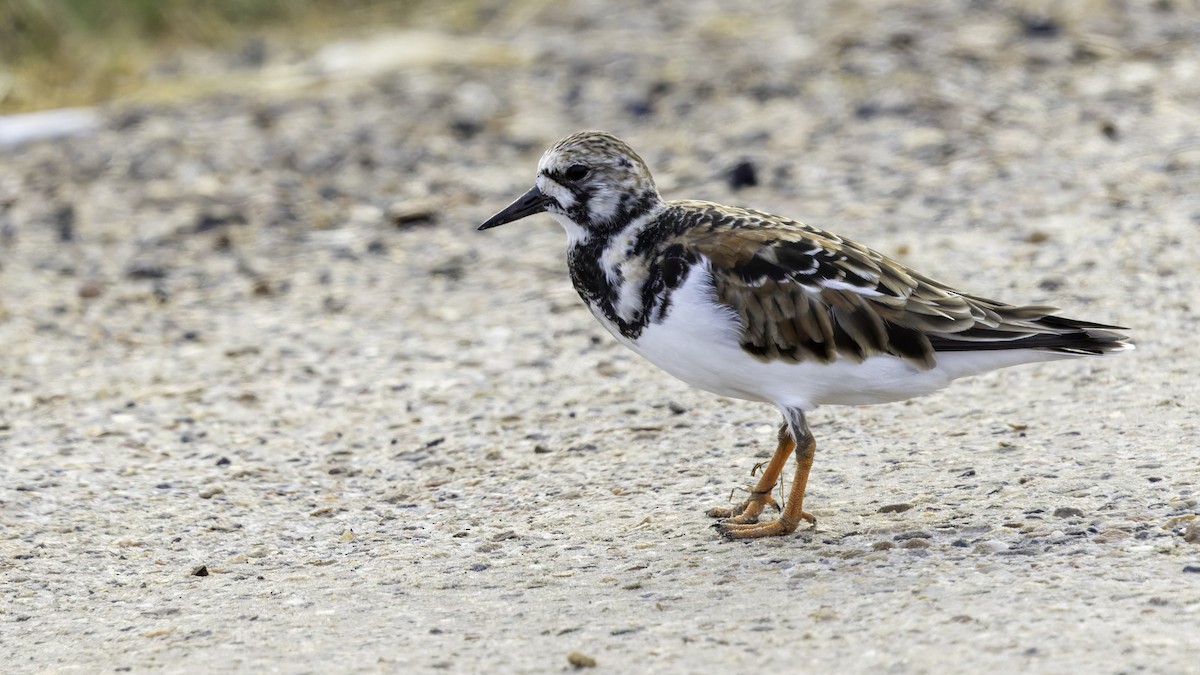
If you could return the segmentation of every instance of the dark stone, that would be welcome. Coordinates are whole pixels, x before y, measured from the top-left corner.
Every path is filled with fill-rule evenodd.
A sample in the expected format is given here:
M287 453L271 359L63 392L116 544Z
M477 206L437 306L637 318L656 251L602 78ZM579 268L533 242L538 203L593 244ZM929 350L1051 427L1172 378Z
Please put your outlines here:
M458 119L450 122L450 128L460 140L470 140L479 134L483 129L483 125L477 121L462 119Z
M739 163L730 169L727 174L727 180L730 188L736 191L748 187L752 187L758 185L757 171L753 163L747 160Z
M74 227L75 223L75 211L73 205L69 204L65 204L56 211L53 217L58 236L59 241L64 242L69 242L75 239Z
M892 540L899 541L905 541L913 539L931 539L934 537L931 533L924 531L910 531L895 535Z
M239 51L234 66L250 69L258 69L265 65L268 54L268 47L266 41L259 37L255 37L248 40L244 43Z
M1056 21L1049 17L1037 14L1022 16L1020 19L1023 34L1027 37L1039 39L1052 39L1058 37L1061 31L1061 27Z
M650 117L654 112L654 106L652 102L646 99L641 99L626 103L625 110L632 116L638 118Z
M859 119L870 119L879 115L880 114L880 110L878 106L872 103L863 103L856 106L854 114Z
M146 261L137 261L130 265L126 273L127 278L138 280L151 280L164 279L167 275L166 269L161 265L154 262Z

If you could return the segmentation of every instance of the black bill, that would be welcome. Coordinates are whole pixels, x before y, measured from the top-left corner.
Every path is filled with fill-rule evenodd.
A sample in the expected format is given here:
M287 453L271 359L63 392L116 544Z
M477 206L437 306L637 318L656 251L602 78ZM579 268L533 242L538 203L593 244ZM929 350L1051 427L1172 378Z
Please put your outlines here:
M536 185L526 193L499 212L494 215L476 229L485 230L522 219L528 216L540 213L545 211L552 198L542 193Z

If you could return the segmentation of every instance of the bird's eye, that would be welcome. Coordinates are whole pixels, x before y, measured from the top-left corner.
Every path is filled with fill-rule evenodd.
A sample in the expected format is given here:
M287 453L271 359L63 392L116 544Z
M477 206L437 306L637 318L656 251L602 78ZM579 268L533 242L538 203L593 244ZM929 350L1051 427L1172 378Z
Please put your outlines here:
M577 181L582 179L588 175L589 171L588 167L579 164L572 165L566 170L564 175L566 179L573 181Z

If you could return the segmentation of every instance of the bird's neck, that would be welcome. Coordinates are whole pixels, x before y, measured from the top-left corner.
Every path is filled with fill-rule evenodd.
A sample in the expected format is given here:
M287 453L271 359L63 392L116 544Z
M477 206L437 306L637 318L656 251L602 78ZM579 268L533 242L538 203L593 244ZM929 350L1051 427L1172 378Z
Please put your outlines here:
M660 202L657 208L643 212L637 217L610 231L590 231L587 237L572 241L568 248L568 265L573 283L580 296L597 315L602 317L611 329L633 340L646 325L650 309L645 296L651 280L647 277L648 259L656 255L663 240L658 235L662 227L662 216L665 205Z

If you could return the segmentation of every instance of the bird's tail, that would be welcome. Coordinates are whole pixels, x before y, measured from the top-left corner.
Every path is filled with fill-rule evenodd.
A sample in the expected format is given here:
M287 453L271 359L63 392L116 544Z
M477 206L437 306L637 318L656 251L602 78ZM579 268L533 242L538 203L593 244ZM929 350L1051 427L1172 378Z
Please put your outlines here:
M1115 331L1127 330L1122 327L1089 322L1050 315L1051 307L1003 308L1014 314L1024 314L1024 316L1012 317L993 327L979 326L958 333L941 333L929 336L932 345L937 352L1033 349L1038 351L1076 355L1102 355L1133 349L1134 345L1128 337Z

